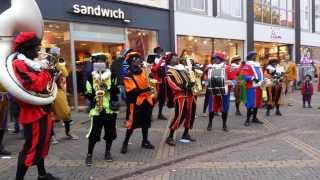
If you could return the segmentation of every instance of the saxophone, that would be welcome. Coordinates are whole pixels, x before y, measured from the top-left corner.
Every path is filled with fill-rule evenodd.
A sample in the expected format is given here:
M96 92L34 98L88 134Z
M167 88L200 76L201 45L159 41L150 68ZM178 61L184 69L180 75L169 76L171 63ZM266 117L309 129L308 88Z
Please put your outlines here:
M194 84L192 88L192 91L194 95L197 95L201 93L202 91L201 77L203 73L202 71L197 69L193 70L193 65L191 61L193 60L189 59L187 61L187 69L186 67L191 83L193 83Z
M148 80L149 86L151 90L151 95L153 99L157 99L157 84L159 83L157 79L152 78L151 73L152 64L146 63L148 62L143 61L141 66L143 66L141 67L145 70L146 74L147 78L148 76Z
M95 107L98 112L101 112L103 109L104 99L105 91L103 87L102 76L101 77L101 72L98 72L98 76L96 77L92 77L95 78L94 81L95 97L96 105Z

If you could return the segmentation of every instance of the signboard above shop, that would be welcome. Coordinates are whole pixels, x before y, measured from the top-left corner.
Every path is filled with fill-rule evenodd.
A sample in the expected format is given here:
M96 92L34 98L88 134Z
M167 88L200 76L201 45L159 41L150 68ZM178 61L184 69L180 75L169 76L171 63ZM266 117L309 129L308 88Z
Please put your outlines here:
M256 24L255 23L254 34L254 39L255 41L268 42L282 43L289 44L294 44L295 40L294 37L294 29L288 28L276 27L272 27L268 25Z
M102 17L116 19L125 20L125 12L120 8L116 9L106 8L100 5L93 6L81 4L73 4L73 6L72 13L77 14L92 16Z

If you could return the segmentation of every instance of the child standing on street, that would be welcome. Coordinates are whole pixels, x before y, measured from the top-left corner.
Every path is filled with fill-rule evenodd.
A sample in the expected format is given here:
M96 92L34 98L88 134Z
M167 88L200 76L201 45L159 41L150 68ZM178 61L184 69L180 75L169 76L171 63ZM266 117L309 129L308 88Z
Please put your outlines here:
M304 82L302 83L300 88L303 99L303 108L306 108L306 101L308 104L308 108L312 108L311 103L311 98L313 94L313 88L312 79L311 75L306 75L305 78Z

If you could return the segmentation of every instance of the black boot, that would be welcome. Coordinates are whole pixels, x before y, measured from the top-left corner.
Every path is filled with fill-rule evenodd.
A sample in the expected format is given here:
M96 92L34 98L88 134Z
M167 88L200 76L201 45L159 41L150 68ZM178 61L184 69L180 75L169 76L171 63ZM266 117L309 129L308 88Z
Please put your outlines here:
M185 130L182 136L182 139L189 140L191 142L195 142L196 140L191 137L189 133L189 129L185 128Z
M227 124L228 113L227 112L223 112L222 114L223 126L223 131L227 132L228 131Z
M159 104L159 108L158 117L159 120L167 120L167 118L162 114L163 106L165 105Z
M276 113L274 113L278 116L282 116L281 111L280 113L279 105L277 105L276 109Z
M171 129L168 138L167 136L166 143L170 146L175 146L176 144L174 138L173 140L174 131L172 130Z
M247 110L247 117L246 121L244 125L246 126L250 126L250 119L252 114L252 110L253 109L249 108Z
M0 130L0 156L7 156L11 155L11 153L4 149L3 144L2 146L2 142L4 137L5 130Z
M129 140L133 132L133 130L131 130L127 129L125 139L122 146L121 151L122 154L126 154L128 150L128 146Z
M267 107L266 116L270 116L270 111L271 107L268 105Z
M254 108L253 111L253 118L252 123L262 124L264 123L257 118L258 108Z
M92 159L92 154L87 154L85 161L85 164L88 166L92 166L93 162Z
M44 176L40 176L39 175L38 180L62 180L60 178L56 177L49 173L48 173Z
M112 141L106 141L106 146L105 155L104 159L108 162L112 162L113 160L112 156L110 152L112 144Z
M143 140L141 146L142 148L149 149L153 149L155 148L154 145L152 145L148 139L148 130L150 129L146 128L142 128L142 132Z
M212 123L214 116L214 112L210 112L209 115L209 120L207 128L207 131L211 131L212 129Z
M239 108L240 104L241 103L236 103L236 114L235 112L236 116L241 116L242 115Z

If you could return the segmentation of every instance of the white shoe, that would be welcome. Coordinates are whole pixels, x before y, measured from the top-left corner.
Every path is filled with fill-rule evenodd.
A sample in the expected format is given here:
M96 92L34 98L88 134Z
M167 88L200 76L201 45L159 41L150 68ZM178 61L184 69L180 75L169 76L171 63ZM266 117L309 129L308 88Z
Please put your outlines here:
M56 136L52 136L51 140L51 144L55 145L59 143L59 141L54 137Z

